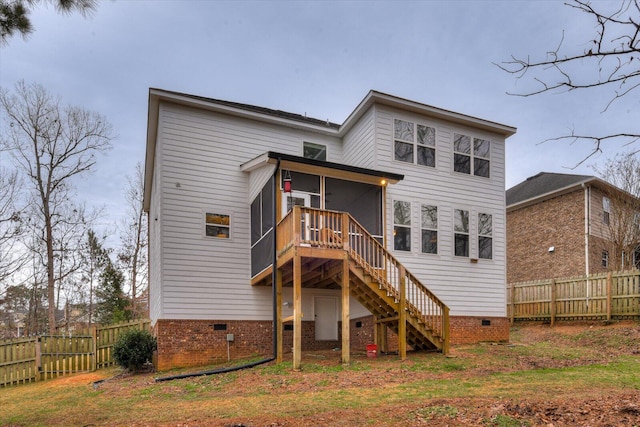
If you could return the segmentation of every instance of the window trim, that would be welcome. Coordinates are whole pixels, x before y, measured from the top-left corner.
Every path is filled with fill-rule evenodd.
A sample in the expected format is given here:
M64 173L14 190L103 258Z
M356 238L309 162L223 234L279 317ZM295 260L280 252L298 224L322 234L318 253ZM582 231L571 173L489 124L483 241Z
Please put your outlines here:
M603 250L601 256L601 264L602 268L609 268L609 251L605 250Z
M326 144L322 144L315 142L303 140L302 143L302 153L301 157L307 159L326 162L329 158L329 154L328 145ZM324 147L325 157L324 159L320 159L308 157L305 156L305 146L308 146L306 145L312 146L316 146L314 147L309 147L311 148Z
M494 253L493 249L494 249L493 243L494 239L493 232L493 223L494 215L490 213L482 212L477 213L478 216L477 227L476 226L477 232L478 249L477 247L478 255L478 259L489 260L494 260ZM490 217L491 225L491 234L481 234L480 229L480 215L486 215ZM481 246L480 241L481 238L487 238L491 240L491 257L487 258L488 257L482 257L480 251Z
M603 212L602 221L603 219L603 224L608 225L610 225L611 202L611 201L608 197L604 196L603 196L602 200Z
M213 239L221 241L231 241L233 238L233 234L232 230L234 213L224 209L212 208L203 208L202 211L202 217L203 233L202 235L204 239ZM211 235L207 235L207 225L211 225L220 227L224 227L228 228L228 236L226 237L215 236ZM219 215L228 217L229 224L228 225L209 223L207 221L207 215Z
M424 255L438 255L440 252L439 238L440 240L439 231L439 210L437 204L432 204L420 203L420 244L420 253ZM421 233L425 230L430 231L434 231L436 234L436 252L424 252L423 233ZM435 228L424 227L422 219L422 212L424 207L436 209L436 224Z
M438 131L436 126L415 120L404 119L395 117L393 118L392 131L392 161L404 164L411 164L417 166L429 168L437 168L438 162L438 152L437 141ZM413 139L412 141L396 138L396 121L400 121L413 124ZM402 160L396 158L396 143L400 143L407 144L412 146L412 161L410 162ZM434 135L434 145L432 146L418 142L418 126L433 129ZM433 150L433 165L420 164L418 154L420 146L421 147Z
M463 176L476 177L486 179L492 179L492 166L493 162L492 155L492 147L495 143L495 141L486 137L481 137L470 132L460 131L453 131L453 138L451 142L452 156L452 172ZM455 170L455 156L458 155L469 157L469 173L459 171ZM469 137L469 153L465 153L460 151L456 151L455 146L456 137L457 135ZM488 157L484 157L475 154L475 140L481 140L489 143ZM475 173L476 159L486 161L488 162L488 176L478 175Z
M412 236L411 232L413 227L412 221L413 211L412 202L407 200L393 199L391 209L392 207L392 234L393 250L405 253L408 253L412 252ZM407 203L409 206L409 225L401 224L397 224L395 221L395 207L396 203ZM395 237L396 227L400 227L408 229L409 233L409 249L396 249L395 241Z
M452 223L453 239L453 246L452 248L453 252L453 256L457 258L463 258L467 259L471 258L471 215L472 209L467 209L457 208L453 207L453 219ZM467 232L460 232L456 230L456 211L463 211L467 212ZM460 255L456 254L456 235L467 235L467 255Z

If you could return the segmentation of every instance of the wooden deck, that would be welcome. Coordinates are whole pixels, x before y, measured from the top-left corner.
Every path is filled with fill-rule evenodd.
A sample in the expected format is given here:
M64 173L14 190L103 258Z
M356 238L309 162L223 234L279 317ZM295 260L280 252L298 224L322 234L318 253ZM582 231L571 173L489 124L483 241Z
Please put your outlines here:
M349 363L349 296L353 297L373 314L378 330L375 337L385 337L384 330L387 326L398 334L400 356L405 359L407 343L415 349L433 349L448 353L449 343L449 309L397 260L348 213L322 210L297 206L277 225L276 236L277 268L276 273L277 315L279 332L278 361L282 361L282 325L291 320L294 324L293 369L300 368L301 342L301 297L303 288L342 289L342 363ZM282 318L281 288L286 286L293 287L293 317ZM272 270L268 269L252 280L254 285L272 285ZM380 348L385 350L386 342L377 342Z

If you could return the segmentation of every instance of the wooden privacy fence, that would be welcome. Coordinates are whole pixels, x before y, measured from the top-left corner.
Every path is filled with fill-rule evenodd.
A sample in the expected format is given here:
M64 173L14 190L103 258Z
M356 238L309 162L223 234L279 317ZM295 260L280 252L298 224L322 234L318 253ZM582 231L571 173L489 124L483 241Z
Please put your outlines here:
M600 319L604 320L640 318L640 271L635 270L625 272L605 273L576 278L543 280L530 282L514 283L507 285L507 311L512 323L516 320L550 320L552 324L558 319L569 320Z
M72 373L92 371L113 365L113 347L119 335L126 331L133 329L147 330L150 324L150 320L139 320L114 325L95 327L66 336L62 335L56 336L46 335L15 340L0 343L0 387L36 381L45 380Z

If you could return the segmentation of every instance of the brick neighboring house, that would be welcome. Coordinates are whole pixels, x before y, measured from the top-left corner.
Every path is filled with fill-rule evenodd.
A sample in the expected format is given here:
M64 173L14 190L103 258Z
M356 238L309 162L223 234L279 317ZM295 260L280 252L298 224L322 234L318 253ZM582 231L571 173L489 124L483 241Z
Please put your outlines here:
M582 276L613 270L623 270L640 266L640 246L623 256L613 255L609 223L614 222L611 197L631 197L611 184L592 176L542 172L507 190L506 195L507 225L507 283L553 278ZM636 213L636 221L640 214Z

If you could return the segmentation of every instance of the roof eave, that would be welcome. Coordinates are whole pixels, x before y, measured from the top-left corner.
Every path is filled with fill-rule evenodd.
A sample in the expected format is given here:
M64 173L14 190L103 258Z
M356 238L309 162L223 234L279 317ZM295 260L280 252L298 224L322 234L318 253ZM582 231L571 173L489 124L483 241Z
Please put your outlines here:
M402 98L371 90L349 116L340 128L340 136L344 135L372 105L378 104L396 108L453 122L463 125L470 126L502 135L507 138L515 134L518 128L463 114L439 108Z

